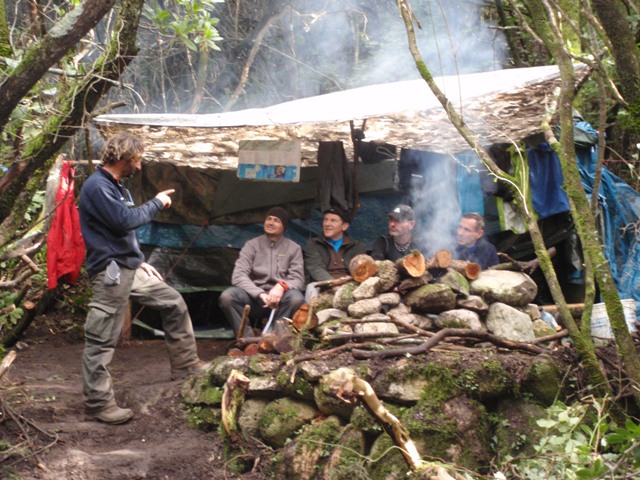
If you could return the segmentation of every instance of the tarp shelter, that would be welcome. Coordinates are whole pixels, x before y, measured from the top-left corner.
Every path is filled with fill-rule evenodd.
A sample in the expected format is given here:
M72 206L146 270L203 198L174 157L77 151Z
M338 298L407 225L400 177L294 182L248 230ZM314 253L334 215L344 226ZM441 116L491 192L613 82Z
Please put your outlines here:
M295 218L286 234L301 244L320 232L320 214L314 210L318 180L317 156L319 142L342 142L348 158L353 158L352 129L364 126L365 141L372 144L398 147L396 151L389 150L389 160L359 164L357 179L361 207L352 223L351 234L369 244L386 229L386 211L397 201L411 201L418 210L425 208L428 214L423 220L431 225L456 223L460 211L481 210L488 204L466 188L468 183L481 184L485 200L491 187L474 154L446 117L445 112L424 81L417 80L370 86L292 101L269 107L206 115L155 114L103 115L94 120L105 135L124 129L143 138L147 146L142 174L131 187L136 199L142 201L167 188L176 188L173 208L162 213L156 222L140 230L141 240L156 263L171 271L169 281L183 291L220 288L228 284L236 253L246 240L261 233L261 221L266 210L273 205L284 205ZM560 81L557 66L546 66L436 78L437 83L485 146L517 143L539 134L545 107ZM239 142L262 139L296 140L300 142L301 169L299 183L242 181L237 175ZM428 208L445 191L454 192L456 200L448 204L441 218ZM418 176L413 169L403 178L403 167L422 164ZM421 190L420 196L409 196L415 177ZM586 68L581 66L576 69L581 76L586 74ZM506 216L503 211L499 219L503 229ZM560 211L549 216L566 214Z

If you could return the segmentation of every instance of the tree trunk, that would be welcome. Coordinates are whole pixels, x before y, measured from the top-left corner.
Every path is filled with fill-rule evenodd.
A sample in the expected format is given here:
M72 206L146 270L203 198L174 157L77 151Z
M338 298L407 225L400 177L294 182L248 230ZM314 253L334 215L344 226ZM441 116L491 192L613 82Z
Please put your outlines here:
M29 203L15 204L28 183L27 193L32 193L41 186L43 179L54 160L55 153L71 138L82 129L86 114L94 109L98 102L117 81L127 65L132 61L138 51L135 43L138 26L144 0L124 0L121 4L113 35L103 55L95 62L91 74L72 86L67 94L60 101L59 114L51 117L42 129L42 133L29 142L24 149L23 160L19 163L20 171L8 185L4 180L7 176L0 178L0 222L0 245L4 244L8 232L16 232L18 223ZM15 220L9 224L5 220L13 211Z
M23 59L19 64L0 85L0 133L4 128L11 113L31 88L44 76L48 69L64 56L90 30L113 8L116 0L85 0L66 15L32 48L25 53Z
M628 104L631 121L636 122L633 126L636 133L640 133L640 78L640 59L638 55L635 35L631 28L624 12L623 2L616 0L593 0L591 3L596 14L611 43L619 85L621 94Z
M435 82L418 49L413 28L413 17L409 6L406 0L396 0L401 14L405 24L409 40L409 48L414 58L418 70L446 111L451 122L479 156L488 169L501 181L510 180L504 183L517 199L516 206L526 220L535 250L537 256L540 260L540 265L551 291L553 297L560 310L561 321L575 337L576 347L588 371L594 385L607 386L605 377L600 369L595 353L591 336L587 340L580 333L567 306L554 270L533 212L532 206L528 204L525 196L520 193L516 187L515 179L506 174L499 168L480 144L476 135L466 126L461 117ZM567 127L562 126L572 132L573 124ZM564 88L566 89L569 82L565 78ZM570 91L573 92L574 84L570 84ZM539 3L533 6L540 7Z

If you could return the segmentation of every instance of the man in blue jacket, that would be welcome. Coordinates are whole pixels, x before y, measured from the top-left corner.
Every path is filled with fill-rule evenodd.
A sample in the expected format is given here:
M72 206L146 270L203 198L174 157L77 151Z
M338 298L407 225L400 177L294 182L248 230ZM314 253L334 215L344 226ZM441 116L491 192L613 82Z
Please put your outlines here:
M499 263L499 259L497 255L496 248L485 238L485 225L483 216L478 213L463 213L458 226L456 236L457 245L453 256L457 259L469 261L479 264L483 270Z
M138 138L126 133L119 133L108 140L102 154L102 164L86 181L81 191L79 208L81 227L87 251L85 266L93 287L93 295L85 325L85 344L82 365L85 412L89 418L111 424L125 423L133 417L132 409L119 407L116 403L111 376L107 368L111 361L124 324L125 310L129 297L143 305L160 311L170 362L172 379L179 379L206 369L209 365L198 358L194 333L187 307L180 294L164 282L159 272L145 261L134 229L151 221L162 209L170 207L172 190L162 191L141 206L135 206L129 192L120 181L140 171L144 146Z

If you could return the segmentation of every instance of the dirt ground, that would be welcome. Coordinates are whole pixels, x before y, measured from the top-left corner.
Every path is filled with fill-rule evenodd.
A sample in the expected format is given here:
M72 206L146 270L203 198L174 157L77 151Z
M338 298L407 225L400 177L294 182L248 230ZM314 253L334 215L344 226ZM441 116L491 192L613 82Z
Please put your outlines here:
M118 479L214 479L239 478L225 474L221 453L221 443L216 433L188 428L180 399L181 381L170 381L169 364L163 340L133 340L117 349L111 367L118 403L135 411L135 417L126 425L114 426L86 420L83 413L81 373L80 368L83 343L80 325L67 319L65 329L57 327L62 323L54 319L37 318L18 345L17 357L8 371L0 380L0 395L9 409L0 411L0 447L3 441L36 453L26 458L18 454L7 457L7 452L0 449L0 479L65 479L69 480ZM210 360L224 351L227 341L198 340L199 355L204 360Z

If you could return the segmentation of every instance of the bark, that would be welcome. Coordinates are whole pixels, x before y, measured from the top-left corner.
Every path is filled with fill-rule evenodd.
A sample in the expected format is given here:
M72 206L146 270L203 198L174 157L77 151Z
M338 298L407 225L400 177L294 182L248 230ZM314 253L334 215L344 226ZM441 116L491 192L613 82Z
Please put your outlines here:
M478 263L462 260L452 260L450 266L454 270L460 273L468 279L473 280L477 279L480 274L482 269Z
M13 50L11 45L10 32L7 23L5 2L4 0L0 0L0 57L7 58L13 57ZM4 65L0 68L0 72L5 71L6 67Z
M640 132L640 125L638 121L640 110L640 59L638 54L635 36L625 15L622 2L618 0L592 0L592 6L612 46L612 54L615 60L615 66L621 93L629 106L630 116L637 123L633 126L636 133Z
M116 0L85 0L66 15L32 48L25 53L22 61L4 80L0 86L0 131L2 131L9 119L11 113L31 88L44 76L48 69L64 56L90 30L113 8Z
M31 193L41 186L43 179L54 160L55 153L82 128L88 114L94 109L98 102L117 82L125 68L133 59L138 51L135 43L138 26L144 0L124 0L121 4L113 35L104 53L94 64L91 74L72 86L61 99L58 114L51 117L43 127L42 133L29 142L25 148L22 161L11 166L10 171L17 165L20 171L10 183L5 182L6 175L0 179L0 219L3 223L0 227L0 245L4 244L7 233L16 230L15 222L9 225L5 220L14 211L14 218L20 219L26 208L25 204L15 205L21 193L28 184L27 193Z

